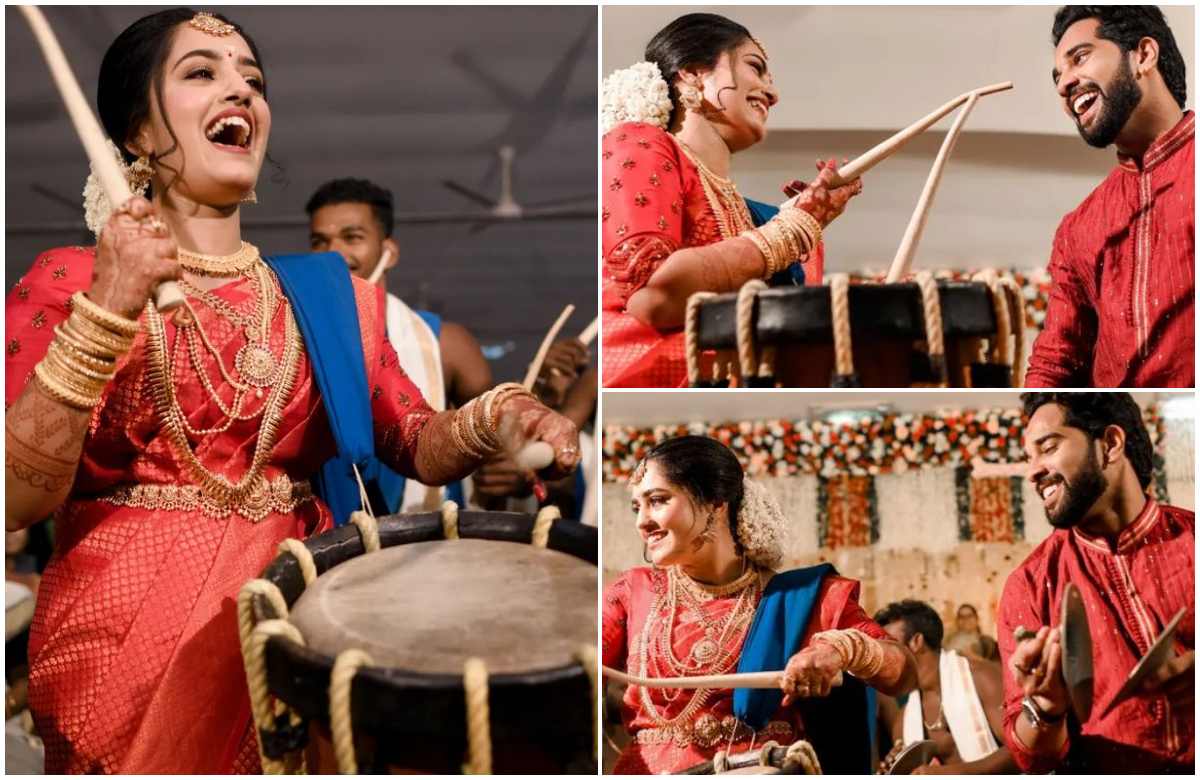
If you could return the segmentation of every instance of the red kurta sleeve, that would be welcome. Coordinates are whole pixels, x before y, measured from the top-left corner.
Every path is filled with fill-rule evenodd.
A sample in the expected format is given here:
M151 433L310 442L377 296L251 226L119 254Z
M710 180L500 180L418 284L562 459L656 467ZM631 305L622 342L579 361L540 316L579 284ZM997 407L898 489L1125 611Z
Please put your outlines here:
M617 669L626 669L627 659L627 642L630 592L628 575L624 574L604 590L602 617L602 664Z
M1057 231L1048 271L1053 279L1043 329L1034 343L1025 382L1028 387L1090 386L1088 369L1098 332L1097 316L1083 279L1072 264L1068 241L1069 221L1065 221Z
M623 123L605 134L602 144L603 222L603 255L606 274L622 308L630 296L645 285L655 270L683 243L683 183L676 146L668 134L652 125L640 123Z
M93 250L76 247L52 249L41 254L24 277L20 279L7 296L5 310L6 332L6 365L5 408L9 406L20 396L33 373L34 366L44 357L53 338L54 327L69 317L71 294L89 287L94 257Z
M380 460L405 477L416 478L415 458L418 438L425 426L436 413L426 402L420 391L400 366L399 360L386 334L386 322L379 289L358 278L352 278L358 311L374 425L376 453Z
M1050 625L1042 609L1048 609L1048 604L1042 604L1030 581L1037 577L1037 571L1028 569L1029 561L1015 571L1007 579L1000 601L997 618L998 643L1000 650L1004 689L1004 740L1020 770L1025 773L1042 773L1051 771L1064 760L1070 747L1069 735L1057 756L1046 756L1032 752L1020 741L1015 732L1016 719L1020 717L1023 694L1009 667L1009 660L1015 648L1014 630L1019 626L1035 631L1043 625Z

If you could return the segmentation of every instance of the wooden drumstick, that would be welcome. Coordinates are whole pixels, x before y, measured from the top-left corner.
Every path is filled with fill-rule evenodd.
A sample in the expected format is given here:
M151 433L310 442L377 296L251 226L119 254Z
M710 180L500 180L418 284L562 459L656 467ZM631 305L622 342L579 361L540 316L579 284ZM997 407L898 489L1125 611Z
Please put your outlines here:
M585 328L577 338L584 346L588 346L594 339L597 334L599 322L599 317L597 317Z
M533 361L530 365L522 384L528 390L532 390L533 386L550 347L554 339L574 310L573 304L568 304L545 336Z
M105 134L91 110L84 96L56 37L40 9L35 6L20 6L19 9L30 26L41 49L68 113L94 170L109 201L116 207L129 201L133 196L128 184L109 148ZM164 311L175 308L185 302L182 292L175 282L164 282L158 286L156 293L156 307Z
M783 675L783 671L776 671L667 678L647 678L629 674L603 665L602 672L604 676L625 684L651 688L667 688L684 689L711 688L715 689L738 688L769 689L779 688ZM843 684L843 674L839 671L833 682L835 687Z
M1007 90L1013 88L1013 82L1009 81L976 88L953 99L921 119L886 139L838 170L832 178L830 186L835 187L841 186L855 179L900 149L909 141L923 132L955 109L969 100L972 95L981 96Z
M944 140L928 176L922 192L890 267L885 283L896 283L908 273L917 246L922 236L930 208L946 164L955 147L960 133L966 119L978 100L978 93L972 93L961 110Z

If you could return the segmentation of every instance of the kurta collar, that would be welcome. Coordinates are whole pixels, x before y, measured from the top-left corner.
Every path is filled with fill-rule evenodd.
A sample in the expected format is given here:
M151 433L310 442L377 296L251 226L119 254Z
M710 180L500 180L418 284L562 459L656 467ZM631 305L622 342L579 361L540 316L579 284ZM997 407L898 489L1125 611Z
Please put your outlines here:
M1183 118L1172 128L1163 134L1152 143L1141 158L1141 166L1139 167L1137 158L1118 153L1118 163L1122 169L1135 173L1148 171L1167 159L1195 135L1195 113L1189 110L1184 112Z
M1130 554L1140 545L1152 528L1156 525L1162 514L1159 503L1148 497L1146 503L1136 519L1118 534L1115 552L1120 555ZM1107 538L1088 534L1076 526L1071 531L1081 543L1100 552L1112 554L1113 550Z

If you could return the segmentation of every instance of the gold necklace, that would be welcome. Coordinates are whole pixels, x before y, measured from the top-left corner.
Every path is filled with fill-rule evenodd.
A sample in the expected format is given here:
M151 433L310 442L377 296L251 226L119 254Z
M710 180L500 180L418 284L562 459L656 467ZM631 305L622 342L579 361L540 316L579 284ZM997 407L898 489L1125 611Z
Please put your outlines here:
M147 303L146 311L148 331L147 356L148 360L147 379L152 390L161 422L175 452L197 481L202 492L220 507L230 507L268 495L262 488L262 473L271 454L282 419L284 406L291 394L296 379L303 345L290 308L285 301L285 341L282 379L268 401L261 421L252 462L240 481L233 483L223 476L212 472L203 465L193 451L185 433L185 419L179 405L169 367L164 320L151 301Z
M178 248L178 257L181 267L188 272L198 275L224 278L239 276L252 267L260 257L259 250L252 244L242 241L239 250L229 255L206 255Z
M256 395L261 399L264 388L274 386L278 380L278 365L269 344L269 327L281 297L274 282L273 274L264 262L259 262L242 274L255 286L254 298L256 306L255 315L244 316L216 294L199 288L186 281L181 282L185 292L197 298L215 312L224 316L236 326L244 330L247 343L240 348L235 357L234 367L243 383L255 388ZM221 356L212 346L198 318L194 317L192 322L184 323L183 327L195 327L221 369L222 375L236 387L241 388L243 384L233 381L225 370Z
M745 201L738 192L736 185L732 180L718 176L707 167L685 142L672 136L682 152L697 168L705 195L714 216L723 239L733 238L754 227L753 221Z

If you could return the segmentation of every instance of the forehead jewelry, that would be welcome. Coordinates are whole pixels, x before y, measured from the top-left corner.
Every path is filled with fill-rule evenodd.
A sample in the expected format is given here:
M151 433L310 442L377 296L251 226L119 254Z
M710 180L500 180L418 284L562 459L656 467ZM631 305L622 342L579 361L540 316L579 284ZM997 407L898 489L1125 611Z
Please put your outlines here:
M230 35L236 32L236 27L230 23L224 22L214 16L208 12L198 12L189 22L190 26L204 33L217 37L222 37Z

